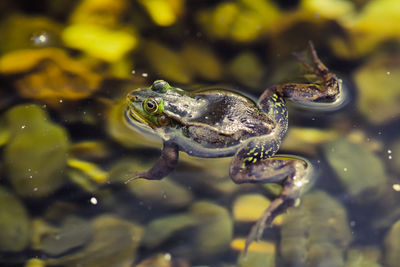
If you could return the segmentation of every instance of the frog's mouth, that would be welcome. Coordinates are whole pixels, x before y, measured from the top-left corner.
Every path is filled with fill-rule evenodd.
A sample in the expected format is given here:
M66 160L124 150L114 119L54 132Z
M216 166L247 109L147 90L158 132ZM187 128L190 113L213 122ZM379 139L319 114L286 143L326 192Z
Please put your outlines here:
M128 107L126 111L126 115L128 116L128 119L133 120L135 124L141 124L148 125L147 121L137 112L133 109Z
M135 112L129 107L127 107L124 112L125 119L124 122L127 126L136 132L137 132L143 135L143 136L148 137L152 140L158 137L158 136L154 131L139 114Z
M131 127L134 129L138 130L141 132L149 133L153 132L153 130L150 126L149 124L140 114L129 107L128 106L125 110L124 114L125 118L125 122Z

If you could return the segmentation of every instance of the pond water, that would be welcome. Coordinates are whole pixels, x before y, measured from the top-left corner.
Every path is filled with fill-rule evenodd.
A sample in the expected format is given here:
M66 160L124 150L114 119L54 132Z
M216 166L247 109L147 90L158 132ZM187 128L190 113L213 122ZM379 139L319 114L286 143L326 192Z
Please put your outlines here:
M0 266L49 266L264 266L268 267L291 266L400 266L400 3L396 0L325 0L274 1L270 0L203 1L165 0L84 0L30 1L17 0L0 2L0 160ZM247 255L243 254L246 237L266 207L279 196L280 184L235 184L229 177L230 158L195 158L181 152L178 165L167 177L159 181L139 179L125 183L135 173L150 169L160 156L161 140L135 132L125 121L126 94L134 89L146 87L161 79L186 90L222 87L237 91L255 100L273 84L322 82L299 63L293 53L308 60L308 40L313 42L322 62L343 81L345 99L337 106L310 106L289 102L289 129L278 153L302 156L313 165L312 178L296 205L277 217L265 230L261 240L250 245Z

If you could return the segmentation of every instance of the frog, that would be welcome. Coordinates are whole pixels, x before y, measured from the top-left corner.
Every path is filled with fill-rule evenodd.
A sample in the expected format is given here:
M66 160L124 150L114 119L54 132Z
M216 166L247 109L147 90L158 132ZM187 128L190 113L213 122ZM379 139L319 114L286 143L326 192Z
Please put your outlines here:
M299 200L302 192L310 180L312 165L308 160L300 157L276 154L288 129L288 114L287 99L296 103L316 104L321 103L333 103L339 99L342 92L342 81L324 65L318 56L313 44L309 41L309 48L311 59L309 63L296 53L294 55L310 74L317 78L315 82L277 84L265 89L257 101L237 91L222 88L200 89L190 91L175 87L163 80L157 80L149 87L136 89L128 93L126 100L125 118L127 123L143 134L161 137L163 144L160 159L147 171L134 174L126 183L136 179L159 180L171 173L177 165L180 151L195 157L208 158L233 157L229 166L229 175L234 183L276 183L282 186L281 192L270 204L252 227L244 245L245 254L250 244L261 239L265 228L270 225L277 216L296 204Z

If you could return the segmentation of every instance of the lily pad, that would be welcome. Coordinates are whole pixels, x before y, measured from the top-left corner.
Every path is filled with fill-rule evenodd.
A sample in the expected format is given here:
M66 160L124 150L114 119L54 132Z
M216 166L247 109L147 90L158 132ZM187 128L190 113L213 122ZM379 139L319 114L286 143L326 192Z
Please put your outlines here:
M229 66L229 70L234 78L244 85L255 88L260 87L261 81L264 75L265 69L258 57L254 54L250 52L244 52L236 56L233 60Z
M294 127L289 129L287 134L281 146L281 150L291 151L299 153L306 155L310 155L314 156L318 155L319 145L327 142L336 140L339 136L339 133L332 130L322 130L315 128L306 128Z
M172 239L175 234L179 231L188 230L189 234L187 234L189 240L185 246L178 245L177 247L171 248L175 255L186 255L190 251L196 251L196 255L191 255L191 259L203 259L212 257L228 249L233 233L233 224L229 213L225 208L207 201L199 201L192 205L188 212L182 213L153 220L150 224L146 232L144 239L144 244L149 247L154 247L166 242L167 240Z
M193 73L186 65L185 61L177 51L174 51L154 41L151 41L145 44L146 49L143 51L144 55L151 66L155 72L159 72L161 75L161 77L164 77L169 80L188 84L192 79Z
M46 263L51 266L59 266L74 267L78 265L82 267L90 267L94 266L101 267L115 266L116 267L131 267L135 258L137 248L140 242L142 235L142 228L137 225L110 215L102 215L94 219L91 226L93 230L93 237L90 243L82 250L62 256L58 258L48 259Z
M189 43L191 44L186 45L182 51L182 55L186 60L188 67L192 69L194 73L203 78L210 80L216 80L221 79L223 72L223 66L219 63L218 59L211 49L194 43Z
M139 180L130 182L128 185L131 192L135 195L141 199L145 199L165 205L177 207L187 206L192 200L193 197L191 192L187 189L168 178L164 178L163 180L157 181Z
M183 12L182 11L184 7L183 0L164 1L156 0L139 0L138 2L142 5L149 15L153 21L155 23L160 26L170 26L174 24L178 18L179 14Z
M388 157L390 160L390 164L393 169L398 173L400 174L400 139L396 141L395 141L392 146L391 145L389 150L388 148Z
M31 258L33 259L30 259L26 262L24 266L27 267L46 267L46 264L44 260L36 258Z
M390 230L387 234L385 238L384 244L385 248L385 260L386 266L391 267L397 267L400 261L400 241L399 243L400 237L400 220L399 220L392 226Z
M321 17L325 18L334 19L340 19L344 16L354 11L354 5L351 1L341 0L326 0L322 2L317 0L302 0L301 3L302 9L312 15L317 14Z
M14 83L20 95L27 98L37 99L45 103L56 107L60 106L63 100L75 100L85 98L92 94L97 89L101 81L101 77L88 69L88 68L78 61L69 57L63 50L55 48L46 48L42 49L30 49L11 51L0 58L0 74L17 76Z
M15 196L4 187L0 186L0 251L7 252L16 252L21 251L26 248L29 243L30 239L30 221L27 212L22 204L16 196Z
M259 242L254 242L249 246L246 256L242 252L238 259L238 266L243 267L272 267L276 266L275 262L276 258L276 247L273 242L265 241L257 241ZM238 251L243 251L245 246L246 238L238 238L231 241L231 248Z
M153 267L157 266L158 267L162 267L185 266L189 266L191 265L187 262L184 263L182 259L178 259L179 263L175 265L171 258L171 254L167 253L163 254L159 253L151 256L147 258L135 265L135 267Z
M59 231L48 234L44 236L41 242L42 251L47 253L52 256L60 255L66 253L71 250L82 246L89 242L90 238L92 237L91 226L86 220L74 216L70 216L65 219L62 226Z
M173 207L183 207L188 205L192 202L193 196L190 190L171 179L167 178L160 180L151 180L139 179L132 181L127 184L130 192L140 199L152 202L153 204L165 205ZM133 173L150 169L152 162L148 160L144 163L143 160L137 160L130 158L125 158L116 163L111 169L109 173L110 181L113 182L124 182L128 180Z
M299 208L293 209L285 216L281 230L281 237L280 250L285 263L288 265L302 265L311 260L314 264L310 266L325 266L324 263L343 263L344 259L342 253L352 240L352 236L348 224L346 211L340 203L322 191L317 191L304 196ZM343 264L337 265L325 265L328 266L342 266Z
M220 254L228 249L233 236L233 223L229 213L224 207L205 201L200 201L191 206L190 212L191 214L196 217L200 224L195 230L193 238L196 245L195 250L198 258L211 257Z
M373 124L383 124L400 117L400 107L399 103L400 95L399 85L400 81L400 54L395 55L377 57L369 61L355 72L354 79L358 88L359 95L357 105L361 113Z
M246 256L247 257L241 256L238 261L238 266L241 267L274 267L276 266L275 261L276 254L264 253L260 253L252 251L249 251Z
M75 24L84 23L88 23L102 25L112 27L118 25L120 19L122 14L127 10L127 1L123 0L81 0L83 1L78 1L78 3L73 11L70 15L69 20L70 22Z
M63 184L65 179L64 170L66 166L68 148L69 144L67 133L63 128L51 122L45 112L39 107L35 105L21 105L10 109L6 114L6 118L10 129L12 129L13 137L4 149L4 159L7 170L8 178L16 193L25 197L43 197L53 192Z
M368 1L358 16L347 16L342 19L344 25L349 31L355 41L355 46L361 48L366 47L366 52L370 52L378 44L386 40L394 39L396 40L400 40L400 26L397 22L400 18L400 3L396 0L381 0L379 1Z
M14 50L59 45L60 43L59 33L61 32L62 26L54 21L50 20L49 17L33 16L28 16L14 13L8 17L5 12L0 23L0 34L5 41L1 42L0 47L1 54ZM22 64L25 62L18 62L18 64Z
M259 194L246 194L248 195L243 195L237 198L234 203L233 210L233 214L235 221L248 222L254 222L258 220L268 205L269 206L270 202L267 198Z
M61 36L66 46L84 51L91 56L110 62L114 62L119 60L131 50L132 50L137 46L138 42L136 35L125 30L120 30L110 29L99 25L91 24L72 24L64 29Z
M143 239L143 243L147 248L153 248L159 245L173 235L177 231L187 228L187 227L195 225L197 221L194 217L187 214L177 214L179 215L174 215L161 218L153 220L149 225L147 229Z
M346 267L382 267L382 265L378 263L380 259L381 253L380 248L376 247L358 247L350 249L347 252L347 260L345 266Z
M11 132L7 125L6 121L4 119L0 119L0 147L6 144L10 138L11 136Z
M307 266L343 266L344 264L343 251L339 248L332 244L328 242L326 243L319 243L312 245L309 249L307 259Z
M353 143L343 139L339 139L337 140L323 145L323 149L329 163L335 171L340 181L344 186L349 194L358 201L365 202L376 200L380 198L387 188L387 179L382 161L370 150L361 144Z
M200 10L196 17L197 22L201 25L204 31L207 35L221 39L230 39L241 42L250 42L256 40L264 31L262 30L275 28L280 16L280 12L273 2L260 0L243 0L235 2L220 2L215 8L207 10Z

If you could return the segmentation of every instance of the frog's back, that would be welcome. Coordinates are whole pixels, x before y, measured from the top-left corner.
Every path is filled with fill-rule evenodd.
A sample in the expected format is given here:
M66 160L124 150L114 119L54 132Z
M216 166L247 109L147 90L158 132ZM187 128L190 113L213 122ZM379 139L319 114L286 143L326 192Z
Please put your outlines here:
M191 155L201 157L219 157L232 155L240 145L244 141L252 137L269 134L274 129L274 123L266 114L261 111L253 101L239 94L225 90L216 90L199 91L192 95L193 105L197 107L196 112L187 113L179 118L180 122L179 127L175 130L174 141L179 145L181 150ZM179 107L169 107L173 109Z

